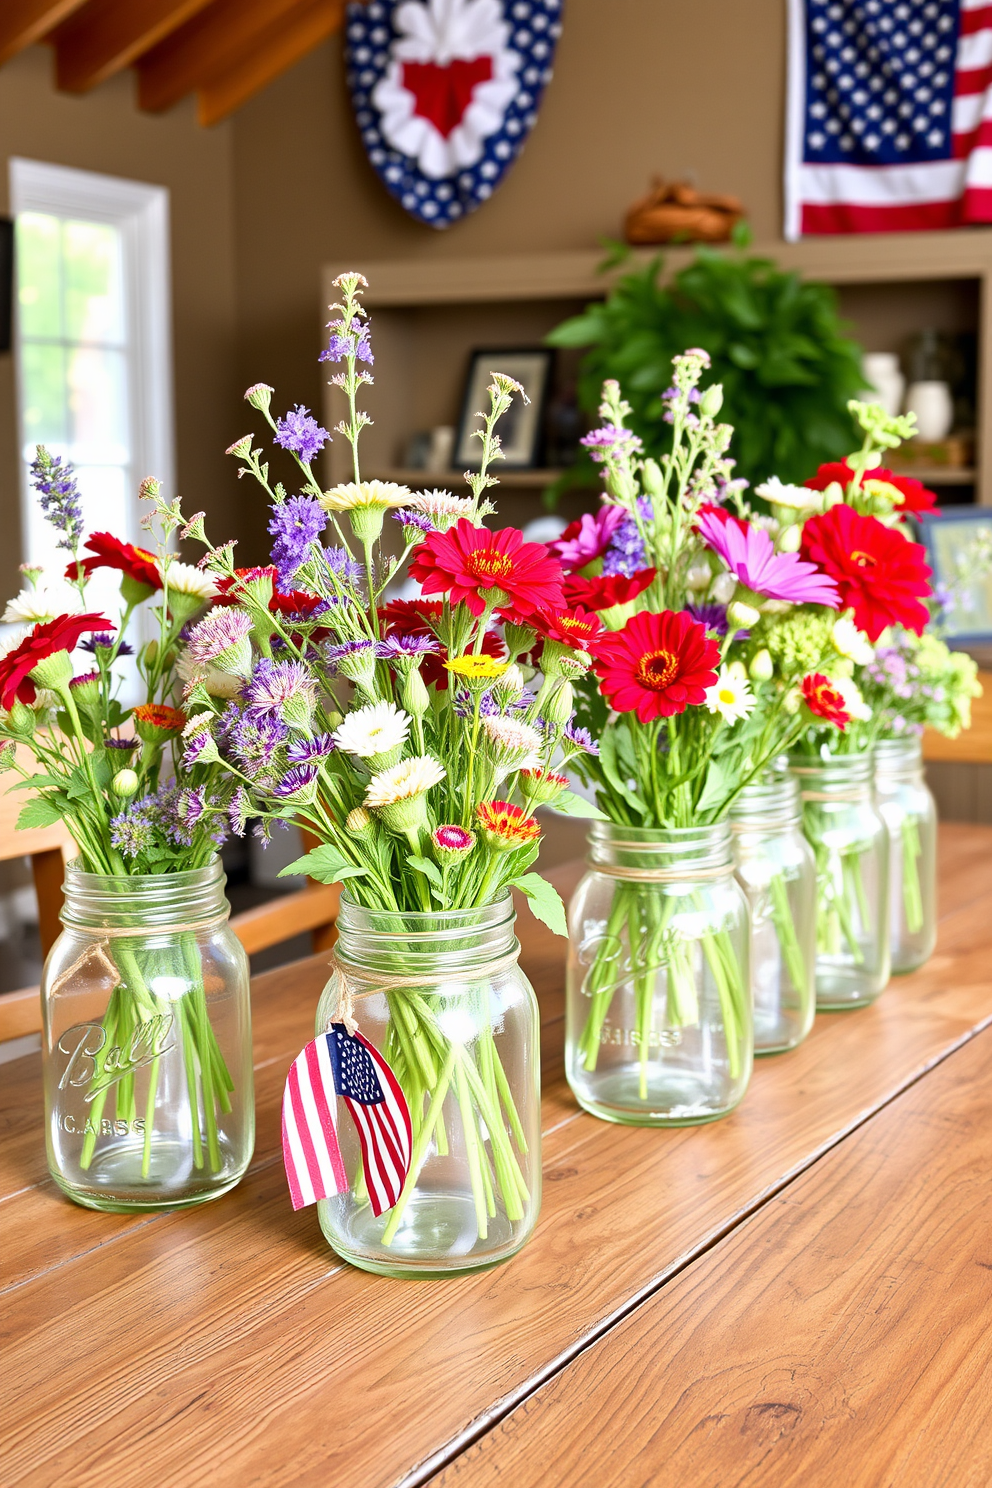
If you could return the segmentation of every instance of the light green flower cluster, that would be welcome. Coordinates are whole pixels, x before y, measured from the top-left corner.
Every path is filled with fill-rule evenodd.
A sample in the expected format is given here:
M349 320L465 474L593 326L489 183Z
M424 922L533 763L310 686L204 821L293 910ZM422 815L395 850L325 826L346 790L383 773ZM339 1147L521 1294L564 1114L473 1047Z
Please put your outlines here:
M787 679L804 676L823 668L824 658L831 654L831 632L836 616L832 611L798 608L790 614L774 616L771 622L762 623L760 637L756 637L770 652L777 671Z
M981 695L982 689L977 680L977 662L964 652L950 650L944 642L925 631L921 638L910 636L911 650L915 648L914 660L919 668L925 706L922 722L949 737L955 737L971 724L971 699Z

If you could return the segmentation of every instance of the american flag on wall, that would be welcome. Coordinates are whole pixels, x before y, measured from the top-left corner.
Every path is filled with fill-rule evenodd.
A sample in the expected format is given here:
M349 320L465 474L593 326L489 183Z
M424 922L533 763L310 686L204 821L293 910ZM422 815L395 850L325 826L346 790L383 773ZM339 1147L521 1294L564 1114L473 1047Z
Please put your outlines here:
M361 1144L364 1176L372 1211L377 1216L396 1204L409 1170L412 1148L412 1126L407 1100L386 1059L359 1033L351 1034L342 1023L333 1023L328 1032L309 1043L291 1066L284 1090L282 1120L283 1156L294 1210L346 1191L349 1186L337 1134L337 1097L341 1098L355 1123Z
M792 241L804 235L924 230L992 222L992 0L790 0L785 236Z

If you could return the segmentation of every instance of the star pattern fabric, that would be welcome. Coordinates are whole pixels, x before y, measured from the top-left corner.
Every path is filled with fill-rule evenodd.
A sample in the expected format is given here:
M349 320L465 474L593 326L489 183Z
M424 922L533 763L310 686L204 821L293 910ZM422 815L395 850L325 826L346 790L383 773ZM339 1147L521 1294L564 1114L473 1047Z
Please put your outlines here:
M519 153L535 123L543 92L551 77L555 49L561 29L562 0L373 0L368 4L350 4L347 11L346 52L349 85L357 124L370 162L391 195L415 218L436 229L446 228L487 201Z

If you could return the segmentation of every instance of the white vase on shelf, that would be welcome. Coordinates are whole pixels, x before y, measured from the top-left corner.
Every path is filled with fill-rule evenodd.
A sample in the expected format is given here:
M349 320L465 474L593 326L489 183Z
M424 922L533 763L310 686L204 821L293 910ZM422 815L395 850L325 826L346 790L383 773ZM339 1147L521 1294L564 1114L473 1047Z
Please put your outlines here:
M941 380L928 380L911 383L907 393L905 407L906 413L915 413L917 421L917 437L928 444L942 440L950 433L953 422L953 399L948 383Z
M890 416L900 414L905 388L905 379L900 369L898 356L893 352L866 353L862 359L862 370L866 384L866 392L861 395L862 401L879 401Z

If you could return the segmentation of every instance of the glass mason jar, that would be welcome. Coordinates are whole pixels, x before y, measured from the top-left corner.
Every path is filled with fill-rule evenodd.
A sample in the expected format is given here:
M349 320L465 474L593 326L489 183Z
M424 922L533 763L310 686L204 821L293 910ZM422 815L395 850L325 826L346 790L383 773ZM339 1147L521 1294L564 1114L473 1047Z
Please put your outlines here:
M702 1124L728 1114L743 1097L752 1068L753 1038L749 973L749 915L746 899L734 876L729 823L683 829L646 829L598 821L591 826L589 868L571 901L566 1013L566 1073L574 1094L584 1109L604 1119L631 1125L676 1126Z
M798 780L780 770L742 790L730 814L737 877L747 897L751 913L751 980L753 1000L755 1054L772 1054L796 1047L809 1033L815 1015L816 907L816 869L812 851L803 835Z
M815 856L817 876L816 1008L835 1011L871 1004L884 988L889 978L888 888L888 831L875 803L873 788L874 759L870 752L823 759L800 755L790 756L790 768L799 780L803 809L803 830Z
M359 1132L340 1098L337 1132L349 1189L317 1204L321 1229L336 1253L360 1268L392 1276L427 1276L479 1269L507 1259L522 1247L535 1226L541 1201L540 1046L538 1004L530 983L519 967L513 903L509 894L482 908L433 913L399 913L362 908L342 893L334 971L320 999L315 1023L318 1035L337 1021L351 1023L386 1058L406 1097L412 1121L412 1155L409 1174L396 1204L376 1217L367 1197Z
M230 926L221 861L216 857L206 868L160 875L104 876L67 866L62 932L46 960L42 984L44 1076L48 1162L54 1180L69 1197L87 1207L116 1212L178 1208L218 1197L240 1181L254 1147L254 1103L248 959Z
M878 806L889 830L890 873L890 949L892 973L908 973L923 964L933 952L936 941L936 804L924 778L920 738L910 735L878 741L875 751L875 789Z

